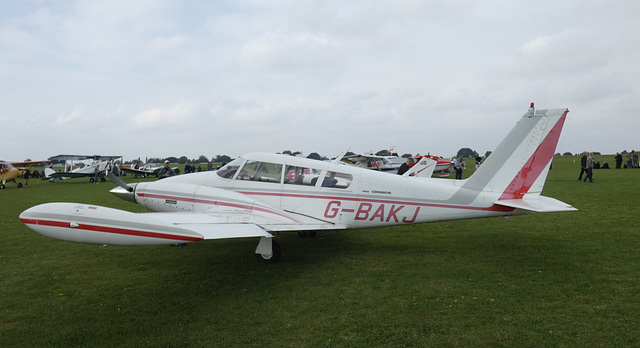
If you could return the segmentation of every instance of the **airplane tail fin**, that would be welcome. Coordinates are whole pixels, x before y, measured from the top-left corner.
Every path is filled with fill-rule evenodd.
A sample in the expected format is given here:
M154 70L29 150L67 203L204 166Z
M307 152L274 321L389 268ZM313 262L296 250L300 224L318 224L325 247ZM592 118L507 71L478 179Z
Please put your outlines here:
M44 175L43 179L47 179L51 178L51 174L55 173L55 170L52 169L47 167L47 168L44 169Z
M405 176L414 176L419 177L430 178L434 171L437 164L437 161L427 157L423 157L413 166L409 170L402 175Z
M529 110L474 174L462 186L468 189L492 192L500 194L499 199L493 203L514 208L536 211L555 211L576 210L569 205L551 198L539 196L546 180L563 125L569 109L544 109L536 110L532 105Z

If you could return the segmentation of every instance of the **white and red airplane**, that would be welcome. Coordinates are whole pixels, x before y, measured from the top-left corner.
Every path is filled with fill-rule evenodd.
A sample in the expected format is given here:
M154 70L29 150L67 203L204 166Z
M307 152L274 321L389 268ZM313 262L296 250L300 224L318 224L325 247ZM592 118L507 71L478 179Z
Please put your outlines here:
M258 260L274 263L281 257L281 250L274 238L279 232L294 231L312 233L322 230L354 229L449 220L504 216L545 212L572 211L577 209L568 204L541 194L568 110L564 109L534 110L533 105L479 169L466 180L448 180L384 174L380 172L334 162L326 162L278 154L254 153L241 156L216 172L202 172L171 177L162 180L128 185L113 177L118 185L111 192L123 199L143 205L155 213L135 213L100 206L75 203L46 203L28 209L20 214L21 221L37 232L50 237L69 241L107 245L142 245L179 244L209 239L260 237L255 253Z
M453 166L453 161L444 159L442 157L435 155L428 154L426 155L418 155L413 157L416 162L419 162L421 159L426 158L436 161L436 165L433 172L439 173L439 177L445 177L449 176L449 173Z
M361 167L395 174L403 163L405 163L406 158L400 157L396 155L386 156L380 156L370 153L371 154L351 155L343 157ZM452 168L453 162L450 160L446 160L438 156L427 154L429 155L421 155L412 157L417 163L423 158L429 158L436 161L435 167L430 170L429 176L434 173L442 173L441 177L445 177L448 176L448 171Z
M377 155L373 153L363 154L343 156L343 158L354 163L354 164L364 168L376 170L386 172L391 172L396 173L401 165L406 161L406 158L401 157L395 154L384 156Z

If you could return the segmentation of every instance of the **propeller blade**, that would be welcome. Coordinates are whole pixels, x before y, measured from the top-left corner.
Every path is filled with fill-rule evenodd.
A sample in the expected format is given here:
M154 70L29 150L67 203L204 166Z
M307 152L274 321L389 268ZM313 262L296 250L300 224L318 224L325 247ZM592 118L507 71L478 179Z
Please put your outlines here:
M129 187L126 183L116 176L110 171L108 171L107 174L107 178L108 178L114 183L121 187L129 192L133 192L134 188L130 186Z

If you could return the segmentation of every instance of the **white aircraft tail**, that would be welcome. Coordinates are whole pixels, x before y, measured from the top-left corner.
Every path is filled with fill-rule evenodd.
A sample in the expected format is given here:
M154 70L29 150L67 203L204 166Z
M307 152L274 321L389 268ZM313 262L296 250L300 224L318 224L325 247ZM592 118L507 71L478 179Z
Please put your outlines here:
M493 203L515 208L541 212L575 210L569 205L551 198L539 196L546 180L568 109L547 109L535 110L532 106L529 110L474 174L463 184L463 188L500 194L499 199Z
M414 176L419 177L430 178L434 171L437 164L437 161L427 157L422 157L419 161L406 172L402 176Z
M47 167L47 168L44 169L43 174L44 172L45 179L47 179L51 178L51 174L55 173L55 170L52 169Z

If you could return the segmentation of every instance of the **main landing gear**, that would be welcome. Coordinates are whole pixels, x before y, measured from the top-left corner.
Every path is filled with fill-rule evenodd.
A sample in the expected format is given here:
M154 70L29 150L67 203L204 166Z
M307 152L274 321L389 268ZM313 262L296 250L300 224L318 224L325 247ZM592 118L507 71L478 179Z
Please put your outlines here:
M2 181L1 183L0 181L0 189L5 189L6 187L6 181ZM22 188L23 186L23 184L18 182L17 183L17 188Z
M261 262L268 263L274 263L278 261L281 255L281 248L279 244L272 238L265 237L261 237L261 238L255 252L256 259Z

